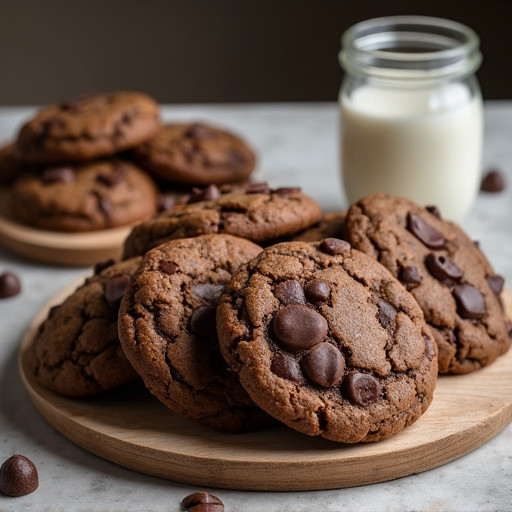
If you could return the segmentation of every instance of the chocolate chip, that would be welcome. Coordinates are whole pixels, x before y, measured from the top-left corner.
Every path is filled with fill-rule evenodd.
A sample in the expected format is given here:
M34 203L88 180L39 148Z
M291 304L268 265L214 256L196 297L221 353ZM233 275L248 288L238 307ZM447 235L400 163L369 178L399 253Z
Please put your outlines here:
M187 496L182 500L182 504L184 508L188 509L195 506L202 504L212 504L223 505L222 501L217 497L205 491L199 491L191 494Z
M265 183L257 183L251 184L246 187L245 193L248 194L270 194L272 190L268 187L267 183L263 182Z
M343 379L343 390L349 401L357 405L366 405L377 400L379 398L380 390L380 385L377 379L370 375L358 372L352 372Z
M0 274L0 298L8 298L17 295L21 292L21 283L17 275L12 272L8 271Z
M103 172L99 173L97 177L97 181L106 185L109 187L113 187L117 185L123 181L128 173L128 168L126 165L120 164L113 168L110 172Z
M322 342L311 348L301 359L301 365L305 374L310 381L323 387L332 387L342 379L345 367L345 361L340 351L333 345L327 342Z
M98 274L107 268L115 264L115 260L112 258L111 258L98 262L94 265L93 270L94 274Z
M159 265L159 269L163 272L167 274L172 275L176 273L179 267L174 262L166 261L161 261Z
M399 279L404 285L407 289L409 291L413 289L421 284L422 280L421 276L417 267L409 266L405 266L400 269L399 275Z
M419 217L419 216L413 213L408 213L407 218L407 229L419 239L426 246L433 249L439 249L445 246L445 240L443 236L439 231Z
M429 253L425 259L425 264L431 275L444 284L449 285L460 282L464 272L449 258L439 253Z
M224 505L220 504L207 503L205 504L200 504L193 506L187 510L190 512L224 512Z
M167 192L165 193L161 193L159 196L158 205L158 209L159 211L163 211L167 210L171 208L176 204L177 198L175 194L173 193Z
M282 197L294 194L302 191L300 187L281 187L271 191L275 194Z
M426 210L439 219L441 219L442 218L440 210L437 206L433 205L430 205L425 207Z
M457 302L459 315L463 318L468 319L481 319L485 314L485 303L482 294L474 287L468 284L462 284L456 286L453 291L453 294Z
M190 320L190 328L193 334L207 338L212 338L217 336L216 325L216 307L210 306L199 306L192 314Z
M189 138L197 140L201 140L211 138L215 136L215 132L210 129L209 127L199 123L194 123L185 131L184 135Z
M305 298L304 291L301 284L297 281L293 280L288 280L278 284L275 289L274 292L275 297L284 305L297 304L305 304Z
M33 462L23 455L16 454L5 460L0 469L0 492L8 496L15 497L23 496L33 492L38 488L39 482L37 469Z
M74 170L70 167L66 167L56 167L48 168L44 169L41 175L41 179L43 184L47 185L57 183L72 183L75 179L75 175Z
M482 191L495 193L503 191L505 188L505 181L503 175L501 171L497 169L493 169L488 171L482 179L480 188Z
M377 318L382 326L387 329L391 329L394 328L397 311L392 305L383 299L379 299L377 306L378 306Z
M497 274L491 276L487 276L486 279L489 285L492 290L496 295L500 295L503 289L504 285L504 279L501 275Z
M328 325L326 320L323 316L313 309L307 306L294 304L285 307L276 313L273 320L271 329L273 337L282 347L290 351L294 352L309 348L323 341L328 331Z
M305 288L305 293L308 301L314 303L327 301L329 299L331 290L329 285L325 281L319 280L313 280L308 283Z
M296 382L302 382L303 378L299 363L290 355L279 351L274 354L270 369L273 373L279 377Z
M129 275L120 275L112 278L105 282L104 288L104 292L105 298L108 304L112 306L116 305L120 301L124 295L129 284L131 279Z
M191 290L193 294L199 298L204 300L213 304L217 304L222 293L226 285L223 284L199 283L201 284L194 285Z
M333 255L338 255L350 250L351 246L349 242L340 239L334 238L326 238L321 241L318 248L323 252Z
M204 188L194 187L187 201L189 204L198 202L207 201L213 201L220 197L220 192L217 186L213 184L211 184Z

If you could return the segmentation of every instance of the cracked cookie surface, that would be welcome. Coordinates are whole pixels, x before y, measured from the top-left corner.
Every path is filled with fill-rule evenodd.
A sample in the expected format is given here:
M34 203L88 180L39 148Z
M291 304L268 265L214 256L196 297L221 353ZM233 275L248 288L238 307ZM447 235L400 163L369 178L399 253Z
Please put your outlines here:
M80 165L64 165L44 168L36 172L26 173L13 184L10 196L10 209L14 217L24 223L44 229L63 231L86 231L118 227L145 220L155 214L158 208L159 194L155 183L147 174L133 164L119 159L108 159Z
M140 257L118 263L108 262L109 266L105 267L89 278L73 293L61 303L51 308L47 317L41 325L29 350L30 366L36 378L44 387L65 396L83 396L94 395L119 386L137 377L137 374L126 358L120 344L117 329L117 323L119 303L131 277L140 264Z
M381 194L364 198L350 207L345 224L347 239L357 248L372 256L389 269L410 291L422 309L439 348L439 372L444 373L468 373L491 363L510 348L509 325L499 297L504 284L502 277L496 274L484 254L462 229L453 223L443 220L435 208L424 208L406 199Z
M320 219L322 214L320 206L298 188L283 188L271 189L265 184L254 184L246 186L219 188L213 186L206 188L199 194L191 198L187 204L180 204L134 227L124 244L124 258L143 254L148 250L168 240L214 233L229 234L261 243L305 229Z
M139 92L121 91L91 95L45 107L38 112L35 117L22 126L16 142L18 150L24 160L35 163L66 162L83 161L107 156L132 147L145 141L155 133L160 125L158 105L151 97Z
M254 401L274 417L300 432L346 443L378 441L396 433L419 418L431 403L437 375L437 349L420 309L412 297L384 267L368 256L351 248L349 242L328 238L318 243L286 242L269 247L238 270L224 291L217 310L217 324L221 351Z
M216 305L221 292L239 265L257 255L262 249L250 241L227 235L204 235L199 237L169 241L146 253L142 263L122 301L119 317L119 335L126 355L143 379L147 388L168 408L193 421L223 432L239 432L260 428L270 423L271 419L254 404L222 358L218 345L215 320Z

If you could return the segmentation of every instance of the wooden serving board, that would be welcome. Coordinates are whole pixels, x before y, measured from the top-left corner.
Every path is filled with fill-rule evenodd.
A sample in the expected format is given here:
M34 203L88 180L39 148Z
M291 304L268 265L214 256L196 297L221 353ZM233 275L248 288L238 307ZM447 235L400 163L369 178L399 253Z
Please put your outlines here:
M500 432L512 419L512 349L488 367L467 375L439 377L432 405L418 421L393 437L377 443L350 445L339 444L320 438L312 438L282 426L254 433L231 435L219 433L189 422L170 411L143 389L127 388L124 392L84 399L70 399L59 396L41 387L27 369L27 349L37 329L52 304L58 303L77 287L75 283L59 294L37 315L22 341L19 362L22 378L34 404L44 418L68 439L92 453L126 467L151 475L202 486L246 490L291 491L341 488L385 481L435 468L475 449ZM504 297L508 313L512 312L512 301L508 291Z
M52 231L34 228L16 222L8 212L8 192L5 188L0 193L0 244L11 251L29 259L47 263L70 266L89 266L109 258L118 259L121 255L123 243L131 230L131 226L80 233Z

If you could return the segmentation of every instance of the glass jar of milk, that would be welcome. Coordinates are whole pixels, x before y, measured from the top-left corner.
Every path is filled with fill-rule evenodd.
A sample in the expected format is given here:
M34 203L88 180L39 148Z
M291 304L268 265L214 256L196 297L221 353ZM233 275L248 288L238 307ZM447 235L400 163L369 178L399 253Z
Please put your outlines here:
M407 197L420 204L438 206L444 218L461 221L468 212L479 189L482 162L483 120L482 96L474 73L481 63L478 37L472 29L454 21L422 16L395 16L369 20L354 25L343 34L340 61L345 73L339 97L341 142L341 160L344 189L348 200L353 202L366 195L379 192Z

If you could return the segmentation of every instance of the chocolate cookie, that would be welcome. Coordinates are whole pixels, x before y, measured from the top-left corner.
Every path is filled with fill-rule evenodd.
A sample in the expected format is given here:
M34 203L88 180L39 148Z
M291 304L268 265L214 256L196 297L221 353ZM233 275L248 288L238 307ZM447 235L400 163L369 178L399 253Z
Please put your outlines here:
M47 317L41 325L30 348L30 366L39 383L48 389L65 396L82 396L93 395L112 389L137 377L137 374L126 358L120 344L117 329L118 310L121 298L124 293L130 279L140 263L140 257L118 263L106 262L96 268L97 273L89 278L73 293L61 303L51 308Z
M138 163L156 176L169 182L190 185L198 185L221 184L232 182L246 181L254 169L256 158L252 149L238 136L224 129L205 124L195 123L189 124L168 124L161 126L157 133L148 141L134 149L132 156Z
M156 213L159 199L157 187L148 175L131 163L116 159L110 159L75 166L67 165L55 167L47 167L41 171L25 174L14 183L10 196L10 208L14 217L21 222L44 229L63 231L87 231L128 225L147 219Z
M139 92L114 92L85 96L75 100L45 107L31 120L23 125L18 135L17 146L24 160L39 163L69 162L82 161L108 156L140 144L155 134L160 125L158 105L151 97Z
M300 241L309 242L320 241L325 238L337 238L344 239L344 227L346 212L344 211L334 211L324 213L319 221L309 228L290 237L290 241Z
M222 358L219 350L215 322L215 312L218 299L224 287L240 264L257 255L262 249L249 241L228 235L205 235L200 237L170 241L148 252L135 276L122 301L119 317L119 334L125 353L152 393L170 409L191 420L222 432L240 432L261 427L270 423L270 418L254 405Z
M221 351L251 397L260 407L291 427L306 434L346 443L378 441L396 433L419 418L431 403L437 375L437 349L421 311L413 298L385 268L373 259L351 247L349 243L338 239L328 238L318 243L286 242L269 247L239 270L223 292L217 309L217 326Z
M298 188L280 188L272 190L265 184L254 184L243 187L221 188L211 186L190 196L188 204L178 205L147 221L140 224L133 229L124 244L124 258L143 254L148 250L168 240L212 233L224 233L248 239L261 244L282 236L292 234L306 228L320 219L322 210L317 203Z
M14 143L10 143L0 147L0 186L8 186L18 177L19 177L26 167L23 163L17 151Z
M367 197L352 205L347 214L346 225L346 237L354 246L375 258L390 270L410 291L422 309L439 348L439 372L444 373L467 373L489 364L510 348L510 342L506 317L499 298L503 285L503 278L496 274L482 252L460 227L451 222L442 220L437 208L426 209L406 199L380 194Z

